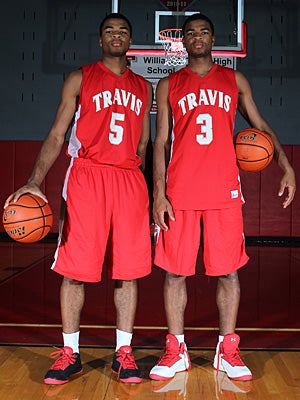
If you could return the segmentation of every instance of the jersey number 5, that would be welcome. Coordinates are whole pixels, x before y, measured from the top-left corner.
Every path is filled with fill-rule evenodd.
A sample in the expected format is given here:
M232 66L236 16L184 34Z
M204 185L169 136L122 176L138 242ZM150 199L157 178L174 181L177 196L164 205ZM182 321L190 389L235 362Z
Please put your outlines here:
M212 120L212 118L210 114L199 114L196 119L196 124L200 125L200 134L196 134L196 141L201 145L207 145L211 143L213 139Z
M118 121L124 121L125 117L125 115L120 113L116 113L112 112L111 122L110 123L110 127L109 140L111 144L117 145L121 143L123 139L123 136L124 130L123 126L117 124Z

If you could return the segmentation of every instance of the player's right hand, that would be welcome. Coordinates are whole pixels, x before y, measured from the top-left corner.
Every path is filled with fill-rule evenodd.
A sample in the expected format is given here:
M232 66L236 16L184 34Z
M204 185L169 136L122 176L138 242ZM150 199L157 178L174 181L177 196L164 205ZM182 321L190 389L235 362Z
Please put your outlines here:
M6 200L4 206L5 209L11 201L16 202L22 194L29 193L34 194L40 197L46 202L48 203L48 201L46 197L41 191L39 187L39 186L34 183L27 183L27 184L23 186L9 196Z
M156 224L162 229L166 231L167 231L169 227L168 226L166 222L166 217L170 218L173 221L175 221L174 213L171 205L169 201L164 197L153 201L155 202L154 203L153 208L153 217L155 224Z

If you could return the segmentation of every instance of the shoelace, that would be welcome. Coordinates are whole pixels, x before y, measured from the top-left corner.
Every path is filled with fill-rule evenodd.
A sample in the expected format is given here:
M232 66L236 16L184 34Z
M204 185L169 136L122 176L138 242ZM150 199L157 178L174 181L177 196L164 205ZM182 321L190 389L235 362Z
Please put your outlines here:
M52 369L57 369L55 370L61 369L65 369L68 365L73 364L77 361L76 360L73 354L69 355L71 354L66 353L64 349L58 349L57 347L58 350L54 352L53 351L50 355L51 358L55 358L59 357L54 363L51 368Z
M132 353L125 352L121 352L123 353L119 354L118 360L120 363L119 371L120 370L122 366L123 369L137 369L137 365L136 364Z
M224 358L229 361L232 366L243 366L244 364L241 359L240 357L240 353L239 349L234 350L236 351L231 352L227 352L225 353L226 355Z
M169 365L175 359L173 358L178 358L178 354L183 354L184 350L184 346L185 345L181 344L178 352L178 349L171 349L167 347L165 352L161 358L160 359L158 363L159 364L163 363L164 364Z

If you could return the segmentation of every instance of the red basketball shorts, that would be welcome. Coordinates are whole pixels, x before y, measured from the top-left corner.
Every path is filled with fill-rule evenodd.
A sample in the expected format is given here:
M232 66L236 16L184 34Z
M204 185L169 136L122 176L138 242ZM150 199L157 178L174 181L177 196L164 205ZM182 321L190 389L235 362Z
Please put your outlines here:
M64 195L66 202L66 210L61 233L52 269L62 275L82 282L100 282L104 260L107 266L109 277L113 279L127 280L139 278L148 275L151 271L151 244L149 222L149 203L147 186L142 172L138 169L132 170L94 164L89 160L79 159L74 159L74 164L70 166L66 176L64 188Z
M154 264L174 274L184 276L195 275L197 258L200 245L200 240L202 235L203 253L203 258L206 275L213 276L219 276L228 274L236 270L247 263L249 258L245 251L245 246L243 230L243 226L242 211L241 207L227 209L198 211L200 210L174 210L175 214L175 222L169 220L169 227L168 231L164 231L158 228L156 236L156 240Z

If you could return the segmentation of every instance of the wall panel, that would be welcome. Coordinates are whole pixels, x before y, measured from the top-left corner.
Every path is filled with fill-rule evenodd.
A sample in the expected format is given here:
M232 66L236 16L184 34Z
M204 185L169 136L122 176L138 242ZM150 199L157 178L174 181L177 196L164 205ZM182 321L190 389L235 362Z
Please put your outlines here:
M281 208L283 199L278 197L279 184L282 176L282 172L274 161L264 171L257 173L249 173L241 172L242 189L246 202L243 208L244 218L244 231L246 236L300 236L300 209L299 204L300 198L299 189L291 206L286 209ZM41 145L41 141L2 141L0 147L0 164L2 189L0 195L0 202L2 205L9 194L26 183ZM54 223L51 232L58 232L58 225L62 185L69 160L65 153L67 142L60 155L46 177L41 187L47 196L54 213ZM300 161L300 146L285 145L284 148L296 171L297 180L299 185ZM151 162L146 173L150 189L151 187Z

